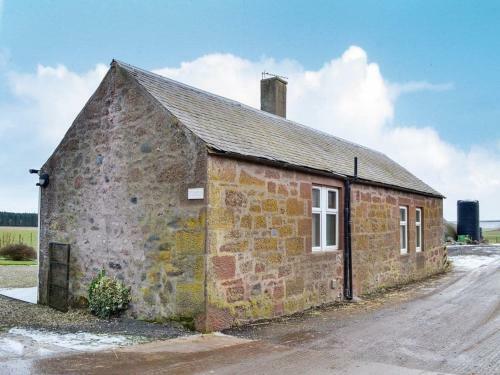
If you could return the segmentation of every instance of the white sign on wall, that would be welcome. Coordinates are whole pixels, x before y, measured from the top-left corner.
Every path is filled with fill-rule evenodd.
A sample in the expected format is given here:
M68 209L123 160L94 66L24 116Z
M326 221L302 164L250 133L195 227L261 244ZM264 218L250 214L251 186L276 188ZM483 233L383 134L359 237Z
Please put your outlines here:
M188 191L188 199L191 200L204 199L204 188L189 188Z

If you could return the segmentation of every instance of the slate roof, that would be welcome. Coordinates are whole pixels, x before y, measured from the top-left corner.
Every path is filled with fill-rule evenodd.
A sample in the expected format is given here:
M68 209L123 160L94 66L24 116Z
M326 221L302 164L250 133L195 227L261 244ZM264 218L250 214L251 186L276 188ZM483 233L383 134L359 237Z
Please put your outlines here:
M249 157L284 163L296 166L344 176L353 176L353 157L358 156L358 178L365 180L441 197L441 194L382 153L359 145L240 103L178 82L113 59L112 64L116 64L129 73L160 103L181 122L213 149L236 154L242 157Z

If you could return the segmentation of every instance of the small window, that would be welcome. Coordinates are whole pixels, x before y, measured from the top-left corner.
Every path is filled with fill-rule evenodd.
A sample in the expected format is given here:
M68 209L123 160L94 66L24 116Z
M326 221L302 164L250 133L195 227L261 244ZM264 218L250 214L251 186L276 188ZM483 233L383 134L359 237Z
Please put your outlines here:
M330 190L332 189L328 190L328 209L337 209L337 192L334 190Z
M338 249L338 190L325 187L313 187L312 192L312 247L313 251L319 251L334 250Z
M421 252L422 250L422 222L422 209L420 208L416 208L416 215L415 219L416 231L416 252Z
M400 248L401 254L407 254L408 252L408 208L401 205L400 210Z
M313 188L312 193L312 206L315 208L320 208L320 202L321 190L318 188Z

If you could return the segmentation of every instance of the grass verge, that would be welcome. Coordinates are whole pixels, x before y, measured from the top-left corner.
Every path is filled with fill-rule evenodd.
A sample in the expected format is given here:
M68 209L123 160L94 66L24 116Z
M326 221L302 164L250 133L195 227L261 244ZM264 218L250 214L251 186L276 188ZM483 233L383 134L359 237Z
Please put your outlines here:
M483 230L483 238L489 242L490 243L500 243L500 230Z
M16 261L4 259L0 258L0 266L20 265L37 265L37 261L36 260L22 261Z

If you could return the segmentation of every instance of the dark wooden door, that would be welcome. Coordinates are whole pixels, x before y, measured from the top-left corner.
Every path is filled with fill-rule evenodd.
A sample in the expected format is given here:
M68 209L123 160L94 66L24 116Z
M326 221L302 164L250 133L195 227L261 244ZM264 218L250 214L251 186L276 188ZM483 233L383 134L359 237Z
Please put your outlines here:
M66 312L68 309L68 295L69 273L70 245L58 243L49 243L49 268L48 291L48 305L60 311Z

